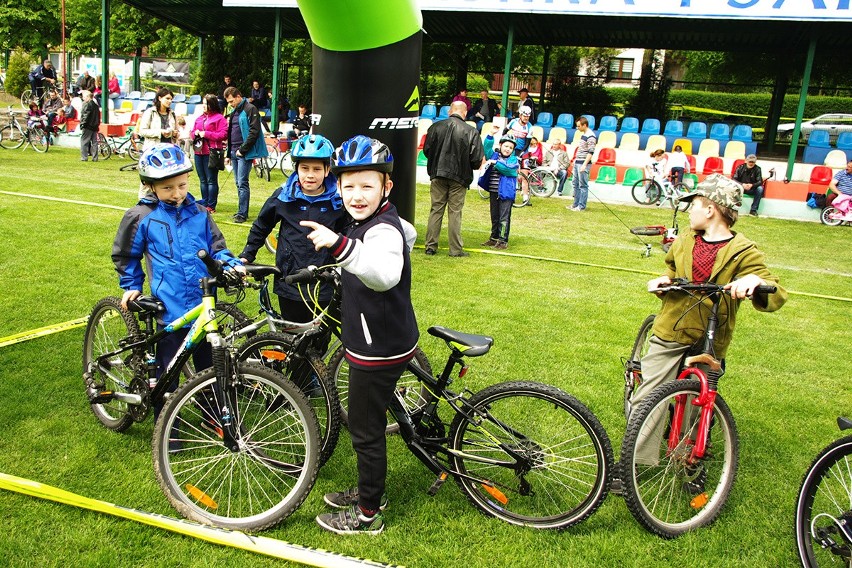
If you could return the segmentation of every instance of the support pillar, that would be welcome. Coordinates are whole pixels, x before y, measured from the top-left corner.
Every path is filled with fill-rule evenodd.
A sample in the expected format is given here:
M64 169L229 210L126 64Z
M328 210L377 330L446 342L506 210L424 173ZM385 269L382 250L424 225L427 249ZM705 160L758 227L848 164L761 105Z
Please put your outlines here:
M511 66L513 46L514 29L514 25L510 24L508 32L506 48L506 53L504 67L503 89L501 101L502 101L502 109L501 116L508 117L508 93L510 81Z
M109 75L109 36L110 4L110 0L101 0L102 15L101 24L101 103L102 123L109 123L109 111L108 107L109 95L108 85Z
M786 174L786 180L792 179L792 174L797 152L802 120L805 106L816 46L816 38L812 38L810 42L806 59L805 68L803 74L796 119L788 159Z

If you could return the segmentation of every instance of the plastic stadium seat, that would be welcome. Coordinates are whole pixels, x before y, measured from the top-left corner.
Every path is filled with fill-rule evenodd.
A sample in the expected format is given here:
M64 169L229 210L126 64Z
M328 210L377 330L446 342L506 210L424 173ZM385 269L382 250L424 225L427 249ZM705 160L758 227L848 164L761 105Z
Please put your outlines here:
M639 144L640 142L639 135L636 133L629 132L624 134L621 138L618 148L622 150L639 150Z
M617 137L615 132L611 131L603 131L598 133L598 139L597 146L603 148L616 148Z
M574 119L573 114L569 113L563 113L557 116L557 117L555 126L564 128L568 130L575 128L575 123Z
M842 169L846 167L847 161L847 154L842 150L835 150L830 151L826 157L824 163L825 166L836 169Z
M672 151L675 146L681 146L682 151L684 154L691 155L693 152L693 145L691 140L687 138L676 138L672 144Z
M172 103L177 103L186 102L187 98L185 94L179 93L174 95Z
M573 133L572 139L570 143L572 144L570 145L575 145L579 144L582 134L579 130L575 130Z
M173 101L172 109L175 115L179 115L186 116L188 113L188 106L185 102L181 102L175 103Z
M614 148L610 147L605 147L599 151L596 163L603 165L610 165L614 166L616 163L616 152Z
M609 131L615 132L617 129L618 118L612 115L608 115L601 118L598 130L602 132Z
M552 113L548 112L539 112L536 116L536 125L540 126L543 128L547 128L553 126L553 117Z
M665 137L659 134L655 134L648 137L647 142L645 146L645 151L649 152L657 148L665 150L666 145L666 141Z
M595 130L596 120L594 116L587 114L580 115L586 118L588 122L588 126L591 130Z
M122 101L121 106L119 109L120 112L132 112L134 107L133 102L130 100L126 100Z
M432 120L437 121L447 119L449 115L450 105L446 105L441 107L440 108L437 116Z
M688 127L686 136L689 138L707 138L707 127L706 123L702 122L691 122Z
M647 134L651 135L656 134L660 134L660 121L655 118L648 118L643 121L642 125L641 134Z
M148 91L144 93L144 94L141 98L142 100L149 101L153 101L156 97L156 92L154 91Z
M626 170L624 179L622 185L628 186L632 186L638 181L644 178L644 168L634 167Z
M196 105L201 103L202 101L201 95L195 94L189 97L186 101L187 105Z
M702 173L705 175L709 175L714 173L723 174L724 163L721 157L715 156L708 156L705 161Z
M838 136L836 143L836 149L847 151L847 156L852 147L852 132L841 132Z
M734 178L733 177L736 171L739 166L745 163L744 157L743 159L736 159L733 163L733 165L731 169L730 177Z
M431 104L427 104L423 106L420 115L421 119L427 119L431 120L435 118L437 114L437 109L435 105Z
M613 185L616 183L617 175L617 169L613 166L603 166L598 169L596 180L594 180L596 183Z
M687 173L689 174L684 174L683 183L688 186L690 190L695 188L698 183L698 176L693 173Z
M691 154L687 154L687 161L689 164L690 168L690 172L696 172L697 169L696 160L695 156Z
M714 139L706 139L702 140L697 154L700 156L707 156L718 157L720 153L719 151L720 147L719 141Z
M669 120L665 125L663 133L664 136L678 138L683 137L684 133L684 126L682 121L678 120Z
M139 90L134 90L129 93L125 98L129 100L137 100L141 98L142 94Z
M541 126L535 125L530 130L530 137L534 137L540 142L544 141L544 130Z
M552 144L557 140L563 143L565 143L567 139L567 130L563 127L556 126L551 129L548 138L547 142Z
M425 134L430 126L432 125L433 121L427 118L420 118L418 121L418 135ZM490 128L490 122L489 125Z
M733 130L731 139L744 142L753 142L752 138L753 134L751 125L741 124L735 126Z
M428 161L425 155L422 150L419 150L417 158L417 163L416 161L417 166L426 166Z
M730 128L728 124L722 123L715 123L710 126L709 138L719 140L724 140L725 141L730 140Z
M811 132L809 138L808 136L807 146L818 148L827 148L831 147L830 142L830 134L828 130L815 130Z
M827 185L830 183L833 177L833 170L827 166L816 165L812 170L810 176L810 183L814 184Z
M633 117L623 117L619 131L619 132L626 133L639 133L639 122L637 118Z
M744 142L740 141L728 141L725 147L723 155L724 158L731 158L736 159L741 158L745 158L746 152L746 147Z

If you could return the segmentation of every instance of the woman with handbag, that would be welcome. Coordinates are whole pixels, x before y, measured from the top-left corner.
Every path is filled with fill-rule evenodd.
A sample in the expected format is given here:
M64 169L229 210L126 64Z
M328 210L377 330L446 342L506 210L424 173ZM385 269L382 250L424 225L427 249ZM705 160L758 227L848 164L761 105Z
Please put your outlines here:
M196 170L200 183L202 201L210 213L215 213L219 191L218 178L219 171L224 170L224 142L227 135L228 124L220 109L217 95L207 94L203 100L204 111L196 120L192 128Z

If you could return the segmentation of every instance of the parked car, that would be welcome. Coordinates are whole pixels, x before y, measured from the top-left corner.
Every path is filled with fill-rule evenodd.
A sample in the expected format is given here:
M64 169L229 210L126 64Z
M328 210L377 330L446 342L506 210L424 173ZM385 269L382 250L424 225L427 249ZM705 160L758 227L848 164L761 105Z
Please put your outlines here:
M801 136L806 142L812 130L825 130L829 131L831 143L834 143L839 133L846 131L852 131L852 114L844 114L835 113L831 114L825 114L810 120L801 122ZM780 139L791 139L795 124L793 123L778 124L777 133Z

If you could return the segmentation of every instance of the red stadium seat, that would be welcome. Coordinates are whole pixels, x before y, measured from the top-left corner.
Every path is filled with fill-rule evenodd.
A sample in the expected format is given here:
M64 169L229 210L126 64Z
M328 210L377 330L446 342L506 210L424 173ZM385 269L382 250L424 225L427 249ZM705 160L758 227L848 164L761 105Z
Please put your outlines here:
M687 154L686 157L690 167L690 172L695 173L696 171L696 160L695 156L691 154Z
M745 159L736 159L733 164L730 175L733 179L735 173L737 169L741 164L745 163Z
M602 165L616 165L616 152L614 148L602 148L599 153L598 158L596 163Z
M827 185L831 182L833 173L832 169L826 166L822 166L818 165L813 167L810 177L810 183L814 184Z
M704 163L703 172L704 175L708 175L716 173L721 174L723 173L724 163L722 158L715 156L710 156L706 158Z

